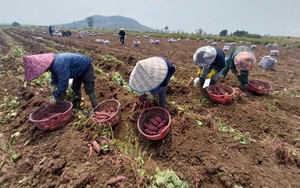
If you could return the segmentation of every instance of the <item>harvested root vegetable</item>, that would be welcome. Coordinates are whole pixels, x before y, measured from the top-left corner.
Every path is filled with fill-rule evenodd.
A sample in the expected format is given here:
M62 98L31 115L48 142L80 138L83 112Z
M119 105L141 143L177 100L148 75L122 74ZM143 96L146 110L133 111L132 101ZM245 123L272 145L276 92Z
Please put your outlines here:
M105 184L110 185L115 185L117 183L122 181L126 179L126 177L124 176L119 175L119 176L109 179Z
M148 121L144 123L143 127L144 129L144 133L150 135L155 135L159 134L164 130L167 125L168 125L167 120L166 120L159 116L155 116L150 118L149 119Z
M210 92L215 95L229 95L229 93L221 86L217 86L217 85L213 87L210 89Z
M156 126L160 123L158 121L153 118L151 118L150 117L149 122L155 126Z
M153 117L157 122L161 122L163 120L160 116L157 116Z
M162 120L157 126L158 130L159 129L167 125L167 121L166 120Z
M93 151L94 149L96 153L99 154L101 149L99 143L96 141L92 141L92 145Z
M144 126L145 129L148 129L152 131L156 131L156 133L159 129L155 126L151 124L147 123L145 123Z
M146 128L145 130L144 128L144 133L148 134L149 135L156 135L158 133L156 131L152 131Z
M166 125L165 125L158 130L158 134L160 134L166 127Z
M108 112L104 111L105 110L99 111L95 111L93 115L91 116L95 119L99 121L102 121L103 122L108 119L112 117L116 112L116 110L112 107L111 107Z
M251 85L256 88L261 89L265 89L263 90L267 89L270 89L270 87L268 83L256 80L252 80L248 83Z

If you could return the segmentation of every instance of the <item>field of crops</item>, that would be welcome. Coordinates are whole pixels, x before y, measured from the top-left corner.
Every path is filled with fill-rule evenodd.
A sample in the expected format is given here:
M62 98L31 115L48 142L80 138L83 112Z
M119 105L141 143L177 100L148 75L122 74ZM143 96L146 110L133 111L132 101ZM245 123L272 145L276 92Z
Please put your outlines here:
M197 68L192 62L192 57L197 48L209 44L204 41L190 40L182 40L170 43L164 38L154 37L160 40L160 45L149 44L149 38L129 34L123 47L114 34L98 34L94 36L87 35L78 40L76 31L69 37L52 37L41 30L35 30L0 28L0 35L0 160L0 187L108 187L107 181L113 177L124 176L126 178L110 187L181 187L216 187L265 187L300 187L300 48L287 49L283 46L278 46L279 54L277 58L276 71L267 71L256 66L250 71L250 79L257 79L269 82L273 87L273 91L268 96L258 96L246 91L244 95L238 94L230 104L224 105L214 103L200 93L198 88L188 85L190 78L196 76ZM91 56L95 67L95 87L98 100L117 99L121 104L121 122L112 128L94 122L90 119L91 105L87 96L83 95L84 101L82 110L73 110L74 118L64 127L52 132L44 132L34 127L29 120L29 114L47 101L50 95L50 82L49 73L32 82L25 83L22 56L41 53L77 52ZM140 135L136 127L139 110L132 112L132 105L139 100L139 95L128 90L128 80L131 71L137 61L152 56L166 56L176 65L176 72L169 84L167 100L167 108L172 118L170 133L161 141L151 141ZM94 140L104 136L110 140L109 155L98 155L94 152L90 153L88 145ZM264 45L257 45L255 52L258 61L273 49ZM238 82L231 72L226 78L218 83L238 87ZM99 38L111 41L109 44L99 44L94 41ZM141 40L141 48L133 48L133 40ZM218 42L221 49L226 42Z

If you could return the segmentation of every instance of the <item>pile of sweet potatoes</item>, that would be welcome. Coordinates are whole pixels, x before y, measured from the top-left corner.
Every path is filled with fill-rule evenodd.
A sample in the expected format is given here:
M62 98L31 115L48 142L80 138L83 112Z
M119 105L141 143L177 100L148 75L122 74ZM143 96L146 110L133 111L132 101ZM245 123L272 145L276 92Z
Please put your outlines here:
M115 108L111 107L109 110L109 111L102 110L100 111L95 111L93 115L91 116L95 119L101 122L103 122L110 118L115 114L117 110Z
M219 85L216 85L210 89L210 92L215 95L228 95L231 94L227 92L223 87Z
M148 135L156 135L161 133L165 128L168 124L168 121L159 116L155 116L150 118L144 123L143 128L143 132Z
M252 80L250 83L252 86L258 89L264 89L262 90L270 89L270 87L268 83L256 80Z
M46 106L42 108L37 112L34 115L33 119L36 120L45 120L55 115L61 114L67 111L68 110L68 106L64 105L66 104L60 103L55 104L57 105L51 106L46 107Z

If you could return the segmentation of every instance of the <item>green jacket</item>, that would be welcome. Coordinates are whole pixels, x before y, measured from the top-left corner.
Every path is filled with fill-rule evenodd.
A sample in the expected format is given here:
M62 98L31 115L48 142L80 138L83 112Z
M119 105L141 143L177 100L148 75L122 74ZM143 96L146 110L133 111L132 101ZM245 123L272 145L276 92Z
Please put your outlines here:
M254 53L252 49L246 46L240 46L233 48L233 49L229 55L226 59L225 63L225 67L222 72L222 74L225 78L229 70L231 70L233 74L237 75L241 84L241 87L245 87L246 84L248 84L248 80L249 72L248 70L241 70L239 75L237 68L236 70L236 68L234 63L234 59L235 57L238 53L247 51L251 53Z

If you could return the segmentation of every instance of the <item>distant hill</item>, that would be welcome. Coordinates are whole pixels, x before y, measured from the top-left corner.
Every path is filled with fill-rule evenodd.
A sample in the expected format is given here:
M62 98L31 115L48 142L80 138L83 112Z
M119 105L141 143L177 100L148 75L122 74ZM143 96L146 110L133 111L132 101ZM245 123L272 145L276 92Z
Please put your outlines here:
M95 15L91 17L94 19L93 26L93 28L97 29L110 30L118 30L121 28L123 28L128 31L140 31L144 32L147 31L152 32L157 30L148 27L141 24L135 20L134 19L121 16L105 16ZM56 27L71 28L69 29L76 28L88 28L88 26L86 18L83 20L65 24L57 25L53 25Z

